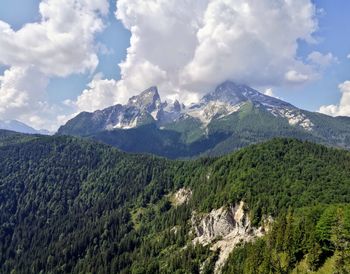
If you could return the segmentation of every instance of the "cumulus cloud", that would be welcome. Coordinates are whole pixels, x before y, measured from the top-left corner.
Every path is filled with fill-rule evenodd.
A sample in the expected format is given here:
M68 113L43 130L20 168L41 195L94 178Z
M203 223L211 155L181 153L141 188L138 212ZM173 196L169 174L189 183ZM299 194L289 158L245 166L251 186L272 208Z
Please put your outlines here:
M296 59L297 39L312 41L311 35L317 25L313 18L315 11L314 6L308 1L272 1L268 0L258 1L244 1L222 0L210 2L204 14L203 24L197 33L198 44L197 44L194 57L185 68L183 72L183 78L185 82L200 82L210 85L229 79L253 85L277 84L286 81L292 81L296 80L284 76L284 71L289 68L294 68L298 74L307 74L309 68Z
M289 70L291 71L286 72L285 77L289 82L294 83L303 83L309 80L309 75L305 74L299 72L294 70Z
M289 84L300 84L315 78L318 72L313 65L301 60L297 55L298 41L303 40L311 43L315 42L312 35L317 30L316 9L310 0L196 0L192 1L182 0L118 0L116 16L132 34L125 61L120 64L121 72L121 79L117 84L116 94L113 98L114 102L124 102L126 98L137 93L151 85L157 85L164 98L177 98L183 101L197 100L204 93L223 81L230 80L255 86L273 86ZM80 96L78 101L88 101L88 97L93 93L100 97L111 94L95 87L94 82L85 93ZM324 63L328 57L320 58L314 54L309 57ZM101 101L100 107L104 106L105 99Z
M230 80L254 86L273 86L295 84L301 84L315 78L320 70L314 66L327 62L327 55L317 56L313 53L310 60L302 60L297 54L299 40L314 43L313 33L319 28L316 16L317 10L311 0L146 0L117 0L116 5L116 16L131 33L130 45L125 60L120 64L121 80L95 78L75 101L67 101L66 105L77 111L91 111L118 103L124 103L128 98L153 85L157 85L163 98L179 99L188 103L196 100L219 83L226 80ZM44 0L40 5L41 22L26 25L16 32L5 22L0 22L0 63L13 67L25 68L31 64L43 77L62 76L95 70L98 60L96 52L98 47L94 41L95 34L103 29L102 16L108 12L108 0ZM60 115L58 119L62 121L68 116Z
M5 71L4 75L0 76L0 114L6 118L10 118L14 115L20 111L23 114L27 112L31 107L32 100L42 101L44 99L43 95L48 83L47 79L44 75L33 68L12 67L12 68Z
M250 0L174 1L147 1L147 5L142 0L119 0L117 4L117 16L132 33L132 42L126 62L121 64L123 79L127 80L127 85L133 85L134 81L128 79L133 70L145 62L156 67L166 76L166 80L176 87L187 88L197 91L208 89L222 81L229 79L252 85L261 85L308 80L309 76L301 77L310 74L310 68L296 58L297 43L298 39L309 41L313 41L312 34L317 28L317 23L315 19L315 8L309 0L285 1L257 0ZM289 71L297 70L293 76L299 77L290 77ZM161 79L159 83L164 84L165 80Z
M5 120L18 119L16 120L24 121L38 129L45 128L53 130L56 128L52 122L56 120L57 111L61 111L58 106L50 106L47 102L46 93L45 93L49 80L45 75L32 66L24 68L14 66L4 72L0 79L0 117ZM45 119L43 119L43 115L45 115ZM51 123L51 126L47 123Z
M322 69L326 68L332 64L338 62L338 60L332 53L324 54L321 53L317 51L314 51L308 55L308 61L315 65L320 67Z
M266 95L271 97L275 97L273 91L273 89L271 88L267 88L264 93Z
M47 0L40 3L41 22L27 24L17 31L13 30L10 25L0 20L0 64L12 66L23 66L32 65L42 72L48 75L65 76L70 74L79 72L92 71L96 68L98 61L93 41L95 33L103 29L103 23L97 14L106 12L106 3L103 1L95 1ZM105 3L98 7L97 2Z
M330 105L322 106L319 110L319 112L329 115L336 116L350 116L350 81L346 81L339 85L339 88L342 94L341 97L339 104L335 105Z
M41 18L39 22L26 24L20 29L16 31L7 23L0 20L0 63L10 68L0 78L0 119L19 119L34 126L42 126L47 127L54 122L47 117L53 118L49 114L53 109L57 110L58 106L49 106L46 100L46 88L50 77L54 76L63 77L76 73L93 72L98 65L97 48L94 41L95 34L103 29L104 25L101 16L106 15L108 11L109 5L107 0L43 0L39 7Z
M104 79L100 79L96 78L91 81L88 86L77 99L74 103L70 100L66 101L66 104L71 106L72 105L78 107L79 112L82 110L87 111L92 111L110 106L112 104L116 101L114 97L116 96L116 92L115 92L118 88L117 81L113 80Z

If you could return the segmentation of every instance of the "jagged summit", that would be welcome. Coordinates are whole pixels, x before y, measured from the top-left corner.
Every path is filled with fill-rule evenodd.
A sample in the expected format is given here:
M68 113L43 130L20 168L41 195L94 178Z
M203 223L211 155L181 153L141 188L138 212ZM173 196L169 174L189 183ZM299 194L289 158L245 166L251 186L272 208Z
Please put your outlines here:
M333 118L325 115L302 110L277 98L268 96L246 85L226 81L204 96L199 102L186 106L177 100L169 102L161 101L157 87L152 87L129 99L128 103L124 105L119 104L108 108L90 113L86 112L81 113L59 129L57 134L66 135L88 136L130 152L146 152L169 157L188 157L205 153L216 155L253 143L275 137L296 137L342 147L350 148L350 143L348 137L350 133L350 124L348 119Z
M158 91L157 87L153 86L140 93L139 95L131 97L128 102L128 106L132 106L144 111L152 112L153 111L160 108L161 104L161 100Z
M231 81L226 81L221 84L213 91L203 97L202 102L216 101L229 103L232 104L238 104L244 102L249 101L256 104L262 104L262 105L275 107L280 106L296 108L296 107L279 99L265 95L254 89L246 85L242 84L238 84Z
M149 123L155 123L159 126L163 126L180 120L184 120L190 117L198 121L205 127L214 119L222 118L240 110L243 105L250 103L257 107L261 107L275 116L286 118L291 125L298 125L306 129L310 130L313 124L295 107L278 99L267 96L245 85L237 84L231 81L225 81L214 90L203 97L199 103L193 104L188 108L176 99L173 103L162 102L156 85L145 90L138 95L131 97L126 105L117 105L92 113L91 119L95 125L92 129L97 130L130 129ZM67 123L68 126L73 123L71 121ZM62 132L61 128L58 133ZM87 132L91 131L87 128Z
M249 87L242 85L237 85L237 84L230 81L226 81L220 85L212 92L208 94L203 97L202 102L217 101L224 102L232 104L237 104L241 102L246 101L247 99L244 95L244 91Z

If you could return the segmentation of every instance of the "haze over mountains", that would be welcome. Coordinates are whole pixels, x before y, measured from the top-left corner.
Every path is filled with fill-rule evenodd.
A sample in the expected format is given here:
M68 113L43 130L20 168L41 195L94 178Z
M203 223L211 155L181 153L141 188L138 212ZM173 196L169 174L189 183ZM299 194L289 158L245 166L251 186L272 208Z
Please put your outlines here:
M339 147L350 148L350 118L344 117L333 117L300 109L279 99L265 95L247 86L227 81L220 85L213 91L204 96L198 103L187 106L178 101L172 102L162 102L156 87L152 87L144 91L140 95L130 98L126 105L117 105L91 113L83 112L58 129L58 135L70 135L88 137L107 143L129 152L151 153L172 158L185 157L191 157L201 155L221 155L247 145L276 137L293 137Z
M38 134L49 135L53 134L48 131L43 129L41 130L37 130L29 126L24 123L20 122L16 120L11 120L1 121L0 119L0 129L8 130L17 132L21 133L32 134Z

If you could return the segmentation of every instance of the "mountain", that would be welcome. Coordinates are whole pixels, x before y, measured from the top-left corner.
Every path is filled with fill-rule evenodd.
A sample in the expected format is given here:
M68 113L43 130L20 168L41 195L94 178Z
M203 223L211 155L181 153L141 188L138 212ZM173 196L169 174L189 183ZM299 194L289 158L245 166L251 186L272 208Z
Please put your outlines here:
M36 134L49 135L51 134L49 131L45 130L37 130L23 123L16 120L11 120L1 121L0 119L0 129L18 132L21 133L32 134Z
M83 112L68 122L58 130L58 135L69 135L87 137L107 143L127 152L135 152L150 153L171 158L190 157L201 155L221 155L248 145L270 139L274 137L290 137L350 149L350 119L343 117L332 117L299 109L292 105L281 100L263 94L245 85L240 85L227 81L220 85L213 91L203 97L198 103L186 106L177 101L170 103L161 101L157 88L153 87L130 99L126 105L117 105L93 113Z
M123 153L109 146L86 139L62 136L31 136L0 131L0 142L9 138L9 134L17 134L20 141L0 146L0 273L211 273L336 273L347 273L350 266L349 246L350 236L350 152L291 139L274 139L268 142L247 147L227 156L216 158L205 158L189 161L176 161L150 156Z

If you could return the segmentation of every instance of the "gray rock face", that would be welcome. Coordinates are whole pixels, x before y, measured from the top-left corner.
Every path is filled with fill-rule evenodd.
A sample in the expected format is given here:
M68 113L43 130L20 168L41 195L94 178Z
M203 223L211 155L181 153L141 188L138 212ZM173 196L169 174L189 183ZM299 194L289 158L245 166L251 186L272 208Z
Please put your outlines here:
M174 194L172 199L175 206L178 206L187 203L191 199L192 195L192 190L188 188L181 188Z
M249 218L248 213L245 208L245 204L242 200L239 204L226 208L224 207L214 210L207 214L201 215L194 213L191 220L193 230L195 237L193 241L194 244L211 245L211 250L220 250L219 258L215 266L215 272L218 273L232 251L239 243L252 241L258 237L262 237L268 229L268 225L270 221L266 221L266 224L258 228L252 227Z
M146 120L156 122L160 127L174 122L181 119L183 120L189 117L199 120L205 128L213 119L222 118L234 112L239 111L242 106L249 102L267 110L275 116L283 117L288 120L291 125L296 125L311 131L313 125L309 119L298 109L292 105L275 98L267 96L245 85L240 85L227 81L220 85L212 92L204 96L199 103L192 105L188 108L177 100L172 103L162 102L158 92L157 87L152 87L144 91L137 96L131 97L126 105L116 105L103 110L99 110L91 114L91 119L94 124L91 128L98 130L127 129L136 127L143 124Z
M247 215L244 211L244 204L242 201L239 205L233 206L227 208L223 207L212 211L204 216L197 215L193 215L191 220L195 233L196 237L193 242L198 242L202 244L207 244L212 242L220 238L224 237L228 235L234 231L238 235L245 235L251 233L251 228L249 219Z
M162 115L163 110L162 105L158 91L156 87L152 87L140 93L140 95L131 97L126 105L120 105L120 104L101 110L94 112L92 116L92 120L94 120L98 127L98 122L101 126L101 130L123 129L127 129L136 127L142 124L145 120L150 119L158 120Z
M185 105L180 103L177 99L172 103L168 103L166 100L162 105L162 111L160 111L160 115L158 117L158 124L161 125L165 125L173 122L179 119L185 111Z
M245 87L245 86L235 84L235 83L228 81L227 81L217 87L214 91L204 96L201 101L202 104L206 104L213 101L216 101L228 103L232 105L234 105L247 101L247 97L242 92Z
M161 102L157 87L152 87L148 89L147 89L137 96L134 96L130 98L128 102L128 106L132 107L133 106L143 111L146 111L151 112L158 108L161 104Z
M344 118L340 119L302 110L277 98L265 95L245 85L239 85L227 80L202 98L199 102L186 106L179 101L169 102L162 102L156 87L152 87L129 99L128 103L124 105L117 105L91 113L84 112L69 121L58 130L57 134L62 135L88 136L130 152L151 153L172 158L197 156L202 154L219 155L229 152L252 143L260 142L275 137L291 137L350 149L350 121ZM146 137L149 145L141 145ZM122 131L128 129L136 129L128 131Z

